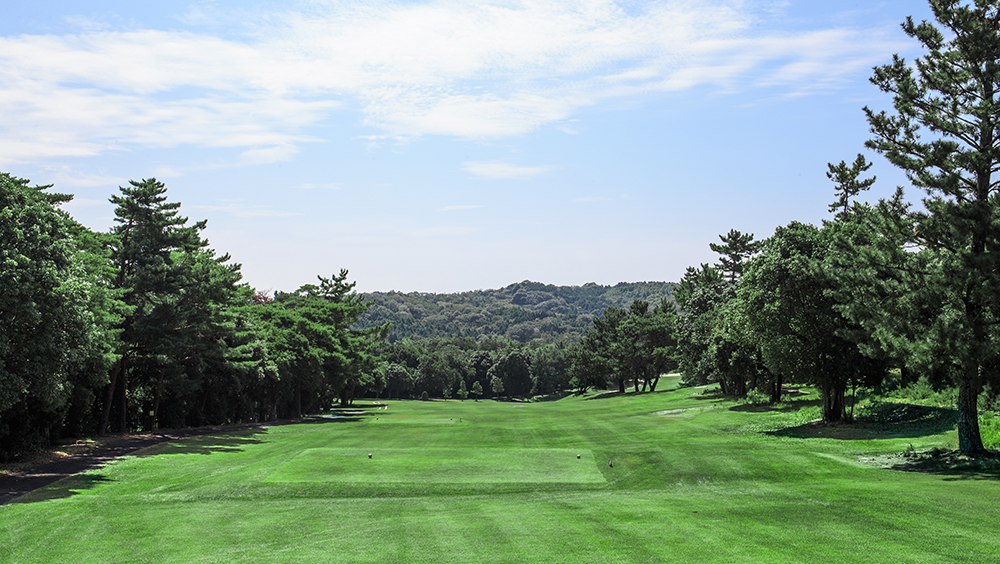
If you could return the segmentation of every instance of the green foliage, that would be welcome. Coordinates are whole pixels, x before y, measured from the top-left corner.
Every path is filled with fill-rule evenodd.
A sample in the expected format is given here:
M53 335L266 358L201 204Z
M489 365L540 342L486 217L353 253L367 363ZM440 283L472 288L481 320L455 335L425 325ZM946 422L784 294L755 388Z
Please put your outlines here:
M233 325L227 309L236 304L239 295L240 265L229 263L229 255L218 256L199 235L206 226L205 220L188 226L188 218L179 215L180 203L167 201L166 186L154 179L132 182L109 200L115 204L115 225L109 237L110 262L114 269L112 284L121 293L124 312L118 349L120 356L111 373L110 382L106 389L99 433L109 429L113 407L117 409L118 431L126 432L144 426L146 412L153 411L153 426L166 421L171 427L227 420L233 412L208 399L220 400L230 393L226 390L233 375L225 364L227 344L233 337Z
M849 386L862 382L871 385L887 371L885 364L862 355L855 343L843 336L853 328L837 309L836 293L839 281L824 267L831 252L830 238L835 229L832 225L821 230L813 226L795 222L780 228L765 243L763 252L751 262L740 282L738 298L741 315L746 321L752 341L761 350L763 362L771 373L783 376L787 382L815 384L820 388L823 400L823 419L828 422L837 422L847 417L845 396Z
M645 390L654 391L660 376L676 368L675 353L673 304L663 303L652 311L648 303L636 299L628 309L608 308L601 317L594 319L594 328L588 331L574 354L573 371L576 384L581 387L605 387L607 380L617 380L620 393L625 391L627 381L634 381L636 391Z
M865 144L905 172L912 185L925 193L920 209L911 209L905 202L901 189L892 200L882 202L870 224L886 241L859 256L868 260L861 272L870 272L869 289L847 313L869 330L889 353L927 371L945 370L959 389L961 451L974 454L983 450L978 426L977 399L986 382L997 377L994 368L1000 360L997 329L1000 314L1000 255L995 248L1000 236L1000 204L993 175L1000 166L1000 145L996 142L1000 124L1000 37L997 33L1000 6L990 1L933 0L931 6L936 22L915 22L908 17L901 28L924 47L926 54L909 63L896 54L891 63L876 68L871 82L893 97L893 112L864 109L874 137Z
M407 339L470 337L477 340L490 339L504 339L525 343L529 342L554 343L560 341L576 342L590 326L592 318L610 307L626 307L636 299L647 301L655 307L663 300L669 301L674 283L658 282L620 283L614 286L603 286L591 283L580 286L557 286L526 281L495 290L483 290L453 294L378 292L364 295L374 303L359 321L359 328L391 323L393 328L388 337L391 342Z
M504 386L503 379L497 376L493 376L490 382L492 391L495 398L499 398L500 394L504 393Z
M382 343L389 327L372 327L361 330L353 329L358 319L368 306L362 297L353 292L354 282L347 282L348 271L344 270L329 278L318 276L319 284L307 284L292 293L277 293L272 303L252 303L243 307L245 340L256 344L258 374L272 376L264 388L260 403L265 409L259 414L263 419L292 415L297 416L329 407L335 398L346 407L357 397L370 392L379 392L392 382L393 386L407 385L409 372L405 367L394 363L382 367L376 350Z
M57 206L70 200L71 196L45 192L49 187L29 187L29 181L0 172L0 284L3 288L0 298L0 456L7 457L16 451L40 445L50 436L58 436L71 412L84 419L89 417L95 396L94 391L103 381L105 368L114 360L112 345L115 333L111 326L117 319L112 302L115 296L101 278L100 255L73 240L72 234L84 232Z
M984 413L979 415L980 419L979 422L980 430L984 446L989 449L1000 450L1000 416L992 413Z
M499 385L492 385L494 393L498 394L505 391L508 396L524 397L529 395L533 387L533 382L530 355L518 349L512 349L499 356L487 374L492 382L499 382Z

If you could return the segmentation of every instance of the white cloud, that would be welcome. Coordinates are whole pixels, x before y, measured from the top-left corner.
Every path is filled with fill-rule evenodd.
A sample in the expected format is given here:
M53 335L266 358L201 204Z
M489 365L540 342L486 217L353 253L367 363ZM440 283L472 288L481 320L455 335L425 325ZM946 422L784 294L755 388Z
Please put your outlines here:
M709 85L726 92L778 85L798 94L837 87L840 81L901 47L878 30L839 29L789 34L767 33L743 0L660 1L626 9L612 0L517 0L469 4L455 0L434 0L417 4L388 2L359 3L318 1L301 4L301 10L242 15L242 41L183 31L116 30L81 19L79 35L24 35L0 37L0 165L66 156L85 157L135 147L242 147L248 164L290 159L297 144L321 140L301 133L304 127L318 125L338 108L362 111L363 123L384 131L371 141L433 135L490 138L517 135L551 124L560 127L579 109L609 99ZM197 5L178 21L194 25L207 17Z
M200 205L190 206L190 209L213 212L222 212L245 218L266 217L279 217L300 216L305 214L300 213L277 210L261 205L248 205L237 203L232 203L222 206Z
M122 177L84 172L66 165L45 166L41 177L44 183L54 184L57 190L64 188L82 188L102 186L117 186L127 184L129 179Z
M521 179L539 175L553 170L552 166L521 166L500 162L480 162L470 161L463 164L463 169L474 175L487 178L498 179Z
M298 148L292 144L285 143L277 146L260 149L253 149L245 151L241 154L241 161L246 164L266 164L278 162L288 161L298 152Z

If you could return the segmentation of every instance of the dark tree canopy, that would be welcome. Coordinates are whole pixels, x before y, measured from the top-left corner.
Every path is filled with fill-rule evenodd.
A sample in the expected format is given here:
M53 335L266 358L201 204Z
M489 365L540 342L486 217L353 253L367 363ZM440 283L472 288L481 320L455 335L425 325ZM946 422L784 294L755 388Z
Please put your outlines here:
M926 53L911 64L896 55L890 64L877 67L871 82L892 96L892 112L865 110L874 137L865 144L904 171L912 185L924 193L922 210L906 206L901 192L878 207L882 217L872 221L888 242L869 264L878 270L867 311L860 305L848 313L874 333L888 351L931 369L939 367L952 375L959 392L959 441L962 452L983 451L978 424L977 399L985 383L994 378L1000 357L997 329L1000 313L1000 210L997 180L992 177L1000 168L1000 42L1000 6L992 1L930 0L936 22L915 22L908 17L901 28L924 47Z

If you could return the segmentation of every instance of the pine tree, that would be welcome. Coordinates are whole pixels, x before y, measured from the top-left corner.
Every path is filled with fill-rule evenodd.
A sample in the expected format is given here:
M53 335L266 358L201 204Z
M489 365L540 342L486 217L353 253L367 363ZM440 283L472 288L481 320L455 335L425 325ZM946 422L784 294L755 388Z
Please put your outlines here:
M1000 360L1000 344L996 330L1000 316L1000 205L994 173L1000 169L1000 6L993 0L975 0L971 5L957 0L930 0L930 6L941 29L932 22L915 23L910 17L901 25L905 33L920 42L927 52L911 65L897 55L890 64L876 68L871 82L893 97L893 113L864 109L874 137L866 144L905 172L912 185L924 192L923 210L913 210L902 204L902 194L880 206L886 237L896 237L912 251L904 255L891 251L881 259L882 289L884 314L865 319L889 349L904 350L913 362L951 373L959 391L959 450L968 453L984 451L978 425L977 398ZM904 319L921 331L900 330L897 319ZM889 285L906 285L901 292ZM857 319L866 315L855 310Z
M73 198L68 195L45 192L50 186L29 187L29 181L0 172L0 300L0 454L6 455L15 451L44 445L65 424L79 431L81 421L87 419L94 396L91 390L100 387L108 366L113 360L114 318L113 295L101 281L100 258L73 239L75 233L84 234L85 230L57 207ZM66 420L71 407L77 412L77 419Z
M119 359L112 368L105 398L99 433L108 431L113 401L117 393L118 401L119 431L129 431L129 377L133 375L143 379L155 389L157 407L163 393L164 379L179 374L177 367L163 361L165 357L178 356L171 348L177 346L180 340L190 338L180 330L187 326L183 317L197 309L179 307L182 295L192 289L192 260L181 259L187 254L206 251L207 243L199 235L208 222L204 221L188 226L188 218L179 215L180 203L167 202L166 187L154 179L146 179L120 188L121 194L109 198L115 206L115 225L111 234L111 261L115 270L113 286L121 292L125 311L120 327Z

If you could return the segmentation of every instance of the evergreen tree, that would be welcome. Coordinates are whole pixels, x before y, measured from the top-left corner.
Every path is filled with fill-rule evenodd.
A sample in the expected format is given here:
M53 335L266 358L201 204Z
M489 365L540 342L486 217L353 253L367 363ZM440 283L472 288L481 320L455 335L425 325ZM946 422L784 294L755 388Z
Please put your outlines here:
M1000 33L1000 5L991 0L976 0L970 4L956 0L930 0L936 23L907 20L901 25L905 33L920 42L927 52L911 65L897 55L890 64L876 68L871 82L893 97L893 113L864 109L874 137L865 144L885 156L891 163L905 171L912 185L924 192L923 210L905 207L901 193L878 208L885 215L879 220L887 239L910 248L904 256L889 248L871 264L878 274L872 278L873 294L883 294L877 310L866 312L859 306L849 310L853 317L869 327L886 349L930 368L936 367L952 374L959 393L959 448L967 454L983 451L978 422L977 399L985 383L994 377L1000 357L997 328L1000 317L1000 205L994 173L1000 168ZM916 333L900 326L899 319L921 329Z
M214 324L219 310L210 304L227 301L235 294L235 286L239 278L239 265L220 266L229 259L228 255L216 258L200 235L207 222L203 221L188 226L188 218L179 215L180 203L167 201L165 185L153 179L146 179L120 188L121 194L109 199L115 206L115 225L110 238L111 262L115 270L113 284L121 293L124 310L117 361L111 371L99 432L104 433L108 428L114 397L118 398L119 431L130 430L129 416L138 417L140 405L128 403L135 391L153 392L151 400L155 423L160 402L168 391L192 392L200 386L196 378L173 361L188 357L193 348L222 345L223 337L203 325ZM174 418L183 423L186 413Z
M731 230L726 236L718 235L723 244L709 243L710 249L720 254L720 269L724 276L731 282L735 282L741 275L745 261L756 253L760 247L760 243L753 240L754 234L744 234L736 230Z
M71 196L46 192L49 186L29 187L27 181L0 172L0 284L3 288L0 298L0 449L5 457L14 451L45 445L64 424L67 414L75 406L80 421L87 417L94 397L92 390L103 383L107 367L113 360L112 344L114 336L111 326L114 321L113 294L101 280L100 258L74 242L71 233L84 230L57 206L71 200Z
M746 320L753 343L761 352L763 362L770 372L788 381L815 384L820 388L823 401L823 420L829 422L839 422L847 417L845 396L850 383L867 374L885 374L885 365L861 354L856 344L844 336L852 328L837 307L836 292L838 281L824 266L832 248L830 229L822 230L810 225L794 222L776 230L775 234L765 242L764 251L748 265L737 294L742 317Z
M724 296L728 288L719 270L707 264L702 264L699 268L688 267L674 294L679 312L675 324L675 333L677 341L677 355L684 382L689 385L704 385L718 380L718 368L713 352L713 339L721 323L721 304L727 300Z

